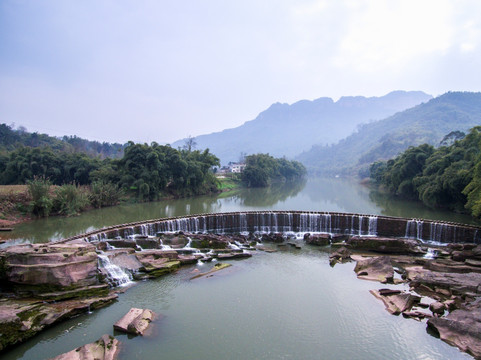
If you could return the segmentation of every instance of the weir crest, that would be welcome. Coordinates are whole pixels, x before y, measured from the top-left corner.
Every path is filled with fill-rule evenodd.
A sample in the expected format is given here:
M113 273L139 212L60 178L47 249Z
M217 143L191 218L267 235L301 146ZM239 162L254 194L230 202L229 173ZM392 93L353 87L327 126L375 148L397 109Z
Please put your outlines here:
M400 237L411 238L429 242L444 243L481 243L481 227L466 224L420 219L412 219L361 214L330 212L274 211L250 211L246 212L214 213L208 214L188 215L179 217L155 219L113 226L78 235L61 241L66 241L83 238L87 241L99 241L121 237L126 238L133 235L154 236L158 233L184 232L229 234L240 233L322 233L367 236L392 237Z

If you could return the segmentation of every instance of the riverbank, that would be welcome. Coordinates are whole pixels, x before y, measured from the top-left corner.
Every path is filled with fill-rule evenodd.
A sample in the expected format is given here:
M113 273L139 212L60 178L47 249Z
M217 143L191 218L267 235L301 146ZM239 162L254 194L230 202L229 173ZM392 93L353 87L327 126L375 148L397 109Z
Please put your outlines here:
M28 194L27 185L0 185L0 228L11 228L13 225L30 220L32 216L25 213L28 205L31 200L31 196Z
M11 229L14 225L27 222L40 217L34 215L30 210L32 201L32 197L29 193L27 185L0 185L0 240L8 239L8 232L2 233L1 229ZM240 183L230 178L219 179L218 193L227 193L236 190L240 188ZM118 200L115 204L102 206L103 207L109 207L127 204L138 203L143 203L146 201L139 201L135 196L119 191ZM47 217L68 217L81 214L97 208L91 204L87 204L76 209L76 212L68 213L50 212ZM182 198L182 196L174 194L165 194L153 202L170 200ZM53 202L55 198L55 190L58 186L51 186L50 195L50 201ZM88 187L82 187L78 189L88 196L89 192ZM206 195L205 193L198 196ZM189 198L190 196L184 197Z

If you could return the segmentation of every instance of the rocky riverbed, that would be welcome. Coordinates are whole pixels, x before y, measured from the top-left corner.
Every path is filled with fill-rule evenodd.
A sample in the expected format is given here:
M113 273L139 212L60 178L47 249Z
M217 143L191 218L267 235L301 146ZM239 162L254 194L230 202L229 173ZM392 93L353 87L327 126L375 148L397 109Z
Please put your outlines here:
M173 234L158 234L154 236L132 236L128 238L105 239L91 242L76 240L60 243L18 245L3 249L0 253L0 276L2 280L2 290L0 302L0 351L23 341L55 323L116 301L117 293L126 289L122 285L129 284L132 280L153 278L167 274L178 269L182 265L208 261L249 257L257 249L270 249L262 244L270 242L296 249L303 241L292 241L280 233L264 234L259 237L238 235L190 234L180 232ZM481 247L471 244L451 244L443 246L428 246L416 240L409 239L348 236L333 236L326 234L306 234L303 242L319 246L320 250L331 252L331 266L339 262L356 261L355 270L359 278L390 284L386 289L372 291L373 295L380 299L390 313L426 322L429 330L451 345L455 346L477 358L481 358ZM212 276L211 272L199 276Z
M481 246L473 244L448 244L444 246L427 246L415 240L368 237L353 237L343 243L333 244L339 248L331 254L331 264L341 261L356 261L355 271L359 279L378 281L382 283L400 285L399 289L389 288L371 291L372 294L383 302L387 311L394 315L400 315L420 321L427 319L427 329L446 342L470 354L477 359L481 359ZM409 289L405 290L407 284Z

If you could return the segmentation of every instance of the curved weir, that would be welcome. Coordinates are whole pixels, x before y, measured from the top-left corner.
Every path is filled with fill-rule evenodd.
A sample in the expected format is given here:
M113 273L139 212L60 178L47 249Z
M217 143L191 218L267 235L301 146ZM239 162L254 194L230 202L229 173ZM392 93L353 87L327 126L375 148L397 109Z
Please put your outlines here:
M231 234L236 233L279 233L283 232L302 233L322 233L367 236L392 237L406 237L430 242L445 243L481 243L481 227L451 222L359 214L330 212L274 211L250 211L246 212L216 213L192 215L170 218L162 218L112 226L62 240L62 242L82 238L88 241L98 241L120 237L125 238L136 234L150 236L154 236L158 233L178 232Z

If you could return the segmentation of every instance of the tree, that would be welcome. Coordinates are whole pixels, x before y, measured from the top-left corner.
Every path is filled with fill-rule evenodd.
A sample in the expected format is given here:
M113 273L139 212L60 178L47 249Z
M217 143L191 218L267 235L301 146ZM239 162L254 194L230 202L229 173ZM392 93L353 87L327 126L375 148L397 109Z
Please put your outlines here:
M185 141L185 145L184 143L183 149L188 151L189 152L190 152L196 148L197 144L195 137L192 137L190 134L186 140Z
M284 158L277 159L267 154L255 154L246 157L246 166L241 175L241 178L244 184L248 187L265 187L270 185L274 181L289 181L301 178L305 175L306 171L305 167L300 162L294 161L290 161Z

